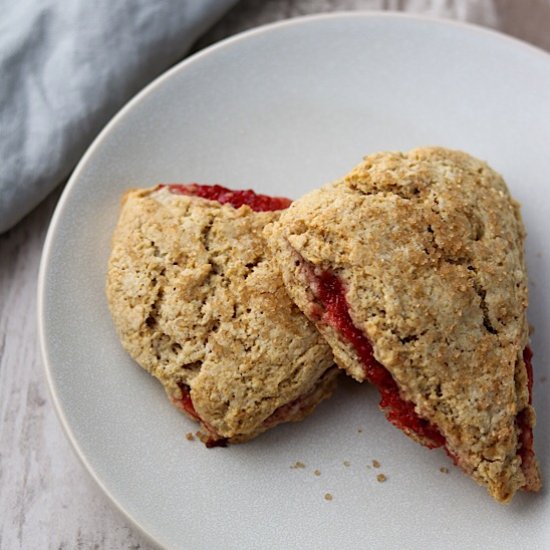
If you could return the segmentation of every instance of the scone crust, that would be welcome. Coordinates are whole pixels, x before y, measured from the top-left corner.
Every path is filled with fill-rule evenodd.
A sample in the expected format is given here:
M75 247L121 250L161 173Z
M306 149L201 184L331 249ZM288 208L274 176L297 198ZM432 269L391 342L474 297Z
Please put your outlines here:
M309 194L296 202L265 230L292 299L317 325L333 349L337 363L356 379L364 380L364 371L353 348L328 325L319 320L318 307L303 265L319 273L329 269L343 281L352 322L371 341L376 359L389 370L398 385L403 399L414 402L417 413L438 427L461 467L486 487L497 500L506 501L521 487L536 490L541 485L536 460L529 472L523 472L517 451L518 439L517 414L527 408L528 423L534 426L534 411L530 405L523 352L528 343L527 306L527 279L523 251L524 231L518 204L512 199L502 178L484 163L464 153L441 148L419 148L406 153L382 153L369 156L345 178Z
M333 390L336 371L326 372L334 365L330 348L287 295L280 274L268 256L262 231L266 223L277 219L280 212L254 212L246 206L239 208L196 197L173 194L167 188L158 186L147 190L132 190L125 195L119 221L114 234L107 281L107 298L123 346L139 364L161 381L172 401L177 405L182 399L182 386L189 387L194 409L202 421L205 437L223 438L233 442L245 441L274 425L274 418L283 421L300 419ZM302 398L303 402L288 410L284 420L280 414L273 416L277 409Z

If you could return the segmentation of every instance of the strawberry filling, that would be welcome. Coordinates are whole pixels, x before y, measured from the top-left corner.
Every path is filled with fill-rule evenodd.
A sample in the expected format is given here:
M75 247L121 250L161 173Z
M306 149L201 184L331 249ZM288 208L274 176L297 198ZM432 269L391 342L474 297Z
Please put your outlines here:
M227 442L226 438L218 438L213 430L205 423L201 420L194 407L190 393L190 388L186 384L180 383L178 386L181 392L181 398L173 400L174 405L185 412L195 420L201 422L211 435L211 436L204 441L207 448L210 448L218 446L226 446Z
M257 194L251 190L232 190L219 185L203 185L195 183L189 184L161 184L161 187L167 187L171 193L198 197L219 202L221 204L229 204L236 208L246 205L257 212L282 210L288 208L292 201L283 197L272 197L265 195Z
M425 445L431 448L445 446L445 439L435 426L418 416L414 409L414 404L401 398L397 385L389 371L374 358L372 345L360 330L355 327L351 318L343 284L340 278L328 271L315 275L311 267L307 267L310 277L313 281L312 289L325 310L322 320L333 327L346 340L353 346L363 365L366 379L377 387L381 396L380 405L391 423L406 432L412 432L421 437ZM533 448L533 432L525 409L518 414L516 421L519 431L518 454L522 460L522 468L526 473L536 460ZM523 355L528 378L529 404L532 400L533 372L531 361L533 351L526 346ZM457 457L445 447L447 453L454 463L458 463Z
M178 386L181 392L181 398L178 400L176 400L176 404L180 409L184 411L191 416L194 420L200 421L200 418L195 409L190 395L190 389L187 385L180 383Z
M209 448L220 446L225 447L227 444L227 439L218 437L213 429L203 421L195 410L190 393L190 388L185 384L179 382L178 386L181 392L181 397L178 399L172 399L173 404L181 410L185 412L196 421L201 422L211 436L204 440L206 447ZM304 394L294 400L279 407L264 421L264 427L269 428L275 426L298 414L305 408L307 408L307 398L308 394Z
M434 448L445 445L445 439L432 424L418 416L414 409L414 404L401 398L397 385L389 371L374 358L373 349L370 343L360 330L355 327L349 313L349 308L345 295L343 283L337 276L325 270L321 275L315 277L315 295L325 309L323 320L335 329L346 340L353 346L363 365L366 378L378 388L381 397L380 406L385 412L389 421L397 427L407 432L412 432L421 437L427 447Z
M263 425L264 427L269 428L286 421L290 418L294 418L312 408L312 403L311 396L314 395L319 386L323 385L324 380L329 376L333 368L332 367L323 374L312 388L307 392L302 394L296 399L278 407L271 415L264 420Z

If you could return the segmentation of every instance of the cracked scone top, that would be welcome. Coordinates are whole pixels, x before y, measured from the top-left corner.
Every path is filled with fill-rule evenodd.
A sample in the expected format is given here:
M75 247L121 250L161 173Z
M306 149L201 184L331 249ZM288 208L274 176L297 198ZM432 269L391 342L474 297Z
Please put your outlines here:
M119 220L114 234L108 270L107 295L114 322L123 345L134 359L161 382L173 404L201 423L203 441L209 446L247 440L281 422L301 419L332 391L337 373L329 347L310 323L288 297L280 275L267 258L262 231L265 224L278 218L280 212L267 210L285 208L291 201L256 195L251 192L233 192L219 186L173 185L130 191L125 195Z
M455 462L500 501L508 501L518 489L539 490L540 484L538 465L533 451L532 433L535 417L530 394L532 379L526 315L527 279L523 254L524 231L518 205L511 198L502 178L484 163L464 153L440 148L424 148L402 153L382 153L369 156L344 179L312 192L294 203L265 231L280 268L289 294L306 315L313 321L332 347L337 364L358 380L369 380L378 386L381 396L380 405L389 420L414 439L430 447L444 446Z

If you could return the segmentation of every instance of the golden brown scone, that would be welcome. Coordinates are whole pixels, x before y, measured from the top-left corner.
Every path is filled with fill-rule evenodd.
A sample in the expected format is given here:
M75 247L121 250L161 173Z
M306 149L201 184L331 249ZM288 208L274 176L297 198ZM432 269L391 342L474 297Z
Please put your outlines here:
M246 441L280 422L300 420L334 389L337 372L330 349L315 329L288 297L279 274L267 257L262 231L265 224L279 218L280 212L256 212L247 206L236 207L203 198L181 194L224 189L196 186L158 186L151 189L130 191L125 195L119 221L113 237L113 246L108 268L107 295L113 318L123 346L135 360L161 382L173 404L201 423L203 440L209 445ZM255 206L265 211L268 198L252 194Z
M503 179L486 164L462 152L438 148L422 148L403 153L381 153L370 156L343 179L311 193L292 204L266 231L290 296L319 329L333 349L336 362L358 381L369 380L380 388L381 406L390 421L416 440L432 448L444 445L451 458L499 501L509 501L518 488L533 491L540 489L540 476L531 440L535 417L530 401L531 370L527 319L527 279L523 251L524 231L518 205L510 196Z

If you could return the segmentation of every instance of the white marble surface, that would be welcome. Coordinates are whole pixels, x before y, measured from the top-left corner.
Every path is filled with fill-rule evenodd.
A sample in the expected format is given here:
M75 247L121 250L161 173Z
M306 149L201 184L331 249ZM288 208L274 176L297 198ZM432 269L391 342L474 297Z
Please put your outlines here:
M37 275L41 251L48 224L59 195L58 190L13 229L0 237L0 549L145 549L152 547L113 506L89 477L69 446L53 409L47 388L37 340L36 317L36 297ZM240 3L197 44L196 49L250 27L289 17L311 13L339 10L378 9L401 9L405 7L432 14L466 19L497 28L550 50L550 0L475 0L273 0L263 1L248 0Z

